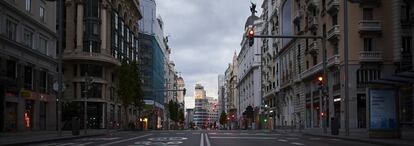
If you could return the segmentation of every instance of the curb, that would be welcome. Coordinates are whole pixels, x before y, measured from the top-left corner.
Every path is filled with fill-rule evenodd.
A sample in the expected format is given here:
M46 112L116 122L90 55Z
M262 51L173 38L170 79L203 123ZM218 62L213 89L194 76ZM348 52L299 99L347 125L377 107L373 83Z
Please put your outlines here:
M306 133L301 133L304 135L310 136L323 137L333 138L346 140L355 141L366 143L373 144L389 146L389 145L396 146L414 146L414 145L406 144L398 144L390 142L384 142L378 141L367 139L361 139L349 137L343 137L327 135L322 135Z
M65 140L77 139L90 137L103 136L107 134L108 133L101 133L99 134L95 134L80 136L73 136L63 137L53 138L41 140L36 140L28 142L23 142L4 144L0 144L0 146L6 145L9 146L14 146L29 145L48 142L54 141Z

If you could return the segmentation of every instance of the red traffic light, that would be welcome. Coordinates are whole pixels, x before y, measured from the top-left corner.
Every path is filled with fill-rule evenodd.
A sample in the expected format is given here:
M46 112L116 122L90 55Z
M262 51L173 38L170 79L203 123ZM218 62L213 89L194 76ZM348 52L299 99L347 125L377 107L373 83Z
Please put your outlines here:
M252 29L250 30L249 31L249 35L251 38L254 34L254 30Z
M321 117L324 117L325 116L324 112L321 112Z

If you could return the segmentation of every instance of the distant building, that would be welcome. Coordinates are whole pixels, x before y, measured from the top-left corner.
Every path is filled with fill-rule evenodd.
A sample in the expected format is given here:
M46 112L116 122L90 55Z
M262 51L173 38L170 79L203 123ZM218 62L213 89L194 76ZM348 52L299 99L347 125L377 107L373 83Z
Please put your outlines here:
M211 124L215 124L213 123L219 124L219 117L218 106L219 108L218 103L218 99L216 99L212 97L207 97L208 103L207 107L209 114L208 119L208 123Z
M207 108L208 104L208 100L206 98L206 91L205 91L203 86L199 84L196 84L194 97L195 99L194 117L193 120L194 123L197 127L202 128L206 127L208 123L209 113L208 109Z
M225 76L223 75L218 75L218 89L217 87L218 91L218 109L217 109L219 114L223 113L221 112L226 112L225 103L226 98L225 93Z
M193 122L194 114L194 109L193 109L189 108L191 109L186 109L186 114L185 118L186 116L185 120L186 118L185 123L185 128L191 128L191 124L195 122Z

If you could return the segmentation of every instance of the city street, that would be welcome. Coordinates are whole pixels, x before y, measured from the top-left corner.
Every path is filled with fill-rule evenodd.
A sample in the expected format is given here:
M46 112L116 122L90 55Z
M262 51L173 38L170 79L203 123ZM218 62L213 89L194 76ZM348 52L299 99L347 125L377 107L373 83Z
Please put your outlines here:
M32 146L88 146L140 146L277 146L306 146L349 146L353 145L375 146L371 144L349 141L340 139L305 136L299 133L283 133L259 131L241 131L237 130L231 131L216 131L212 130L206 131L195 131L186 130L184 131L159 131L137 132L133 131L125 132L119 132L102 136L69 140L48 142L49 143L36 144Z

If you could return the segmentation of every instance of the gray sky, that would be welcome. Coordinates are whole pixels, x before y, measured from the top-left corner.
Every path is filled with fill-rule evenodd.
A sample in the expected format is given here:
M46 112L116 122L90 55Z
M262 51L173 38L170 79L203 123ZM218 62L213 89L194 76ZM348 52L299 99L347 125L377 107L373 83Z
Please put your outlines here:
M169 45L172 49L172 58L176 65L177 70L181 73L185 81L187 91L186 100L186 107L194 107L194 99L193 97L195 84L199 83L204 86L208 96L217 98L217 84L218 74L224 74L225 70L232 59L235 50L240 51L240 44L244 28L245 21L250 14L250 0L163 0L157 0L157 15L161 15L165 26L164 31L166 35L171 35L169 38ZM260 12L255 15L260 15L262 0L251 0L252 2L257 3L256 10Z

